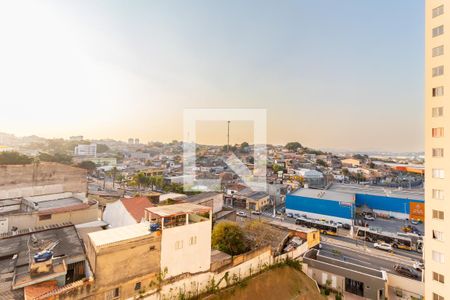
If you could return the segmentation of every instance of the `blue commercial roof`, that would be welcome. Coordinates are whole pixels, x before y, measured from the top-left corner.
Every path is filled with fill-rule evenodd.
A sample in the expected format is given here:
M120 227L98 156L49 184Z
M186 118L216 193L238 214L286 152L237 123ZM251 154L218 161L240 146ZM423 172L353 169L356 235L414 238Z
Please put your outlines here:
M296 194L288 194L286 197L286 209L296 210L301 211L312 213L325 215L348 219L352 219L352 213L354 204L345 201L327 200L323 198L316 198L308 197Z

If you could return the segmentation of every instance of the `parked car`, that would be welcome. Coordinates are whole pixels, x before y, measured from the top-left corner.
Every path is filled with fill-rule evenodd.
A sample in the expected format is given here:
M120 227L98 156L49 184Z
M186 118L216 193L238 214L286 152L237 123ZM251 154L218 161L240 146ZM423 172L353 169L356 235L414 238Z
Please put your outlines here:
M344 223L342 227L343 229L350 230L351 229L351 225L346 223Z
M343 227L343 223L341 222L336 222L335 224L337 228L342 228Z
M261 212L259 211L254 210L250 212L252 213L250 214L257 215L261 215Z
M413 268L417 270L417 271L421 271L425 268L424 263L419 261L415 261L413 265Z
M239 211L235 214L237 214L237 216L243 217L247 217L247 214L246 213L242 211Z
M394 270L398 273L404 276L415 279L420 279L420 276L418 272L413 268L408 266L397 264L395 265L394 266Z
M372 221L375 220L374 216L367 214L364 216L365 221L366 220Z
M294 216L292 213L288 213L287 212L286 217L291 218L295 217Z
M380 243L374 243L374 248L386 251L392 251L393 249L391 245L387 243L382 242Z
M411 219L410 223L411 221L411 224L416 225L418 225L420 221L420 220L415 219Z

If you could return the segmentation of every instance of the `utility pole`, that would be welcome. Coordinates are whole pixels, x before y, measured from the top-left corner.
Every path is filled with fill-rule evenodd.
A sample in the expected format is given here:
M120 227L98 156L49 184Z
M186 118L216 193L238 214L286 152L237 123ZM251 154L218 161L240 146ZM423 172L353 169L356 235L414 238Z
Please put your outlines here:
M229 144L230 132L230 121L227 121L227 153L229 153L230 143Z

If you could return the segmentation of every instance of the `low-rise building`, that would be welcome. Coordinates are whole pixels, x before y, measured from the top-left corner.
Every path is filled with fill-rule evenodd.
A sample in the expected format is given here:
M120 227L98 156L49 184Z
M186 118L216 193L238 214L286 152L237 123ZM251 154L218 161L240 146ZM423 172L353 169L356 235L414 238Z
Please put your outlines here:
M106 230L88 233L89 240L86 246L90 264L95 275L95 289L91 290L89 296L95 299L125 299L134 297L143 291L151 289L155 287L160 269L161 245L161 236L160 232L151 232L148 223L141 223Z
M144 213L146 208L154 206L148 197L145 196L143 197L123 198L107 205L103 213L103 220L108 223L112 227L118 227L130 225L139 223L144 220Z
M81 144L74 147L74 155L77 156L91 156L95 157L97 154L97 144Z
M210 269L211 255L212 209L208 206L204 206L188 203L181 203L179 204L162 206L147 208L145 217L150 223L158 226L161 231L161 270L167 277L171 277L185 273L194 273L205 272Z
M224 202L224 198L222 193L214 192L205 192L198 194L187 198L187 199L183 200L183 202L192 203L206 206L211 207L213 214L217 214L218 212L222 211Z
M73 286L79 287L88 283L92 278L92 273L81 241L74 226L69 224L57 226L40 227L24 233L3 235L0 239L0 299L51 299L52 293L60 292ZM41 254L47 249L51 249L51 254L47 257Z

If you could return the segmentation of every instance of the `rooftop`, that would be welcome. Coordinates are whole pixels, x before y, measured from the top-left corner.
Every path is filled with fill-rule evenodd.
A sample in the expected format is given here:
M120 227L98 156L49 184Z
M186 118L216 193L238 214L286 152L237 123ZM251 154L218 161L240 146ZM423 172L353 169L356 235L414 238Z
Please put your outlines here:
M162 217L168 217L180 215L191 214L199 214L209 212L211 211L211 207L189 203L181 203L179 204L167 205L155 207L147 208L146 210L155 215Z
M295 191L290 194L291 195L310 198L327 200L331 201L335 201L353 203L355 202L355 195L351 193L346 193L335 191L325 190L313 189L303 188Z
M145 222L141 223L125 226L105 230L88 233L89 238L94 247L96 248L100 247L133 239L138 239L152 234L149 229L149 224Z
M124 198L120 200L126 209L137 222L142 222L140 221L144 218L145 212L145 208L152 207L154 206L148 198L149 197L135 197L131 198Z
M392 197L409 199L416 200L424 200L424 189L401 189L389 188L377 186L362 185L354 184L344 184L334 183L330 186L329 191L349 193L356 194L366 194L382 196L387 196Z
M82 243L74 226L68 224L58 227L41 227L26 233L20 233L16 235L6 235L0 238L0 295L10 295L10 299L15 299L18 294L23 294L23 290L12 290L12 285L19 286L25 286L39 279L35 277L31 278L29 268L31 253L38 252L46 246L53 242L59 241L54 250L54 269L51 274L47 273L41 276L48 278L64 272L65 265L63 259L78 260L86 259Z
M184 201L189 202L195 202L203 200L209 199L218 195L222 193L214 192L204 192L196 195L191 196L184 200Z

